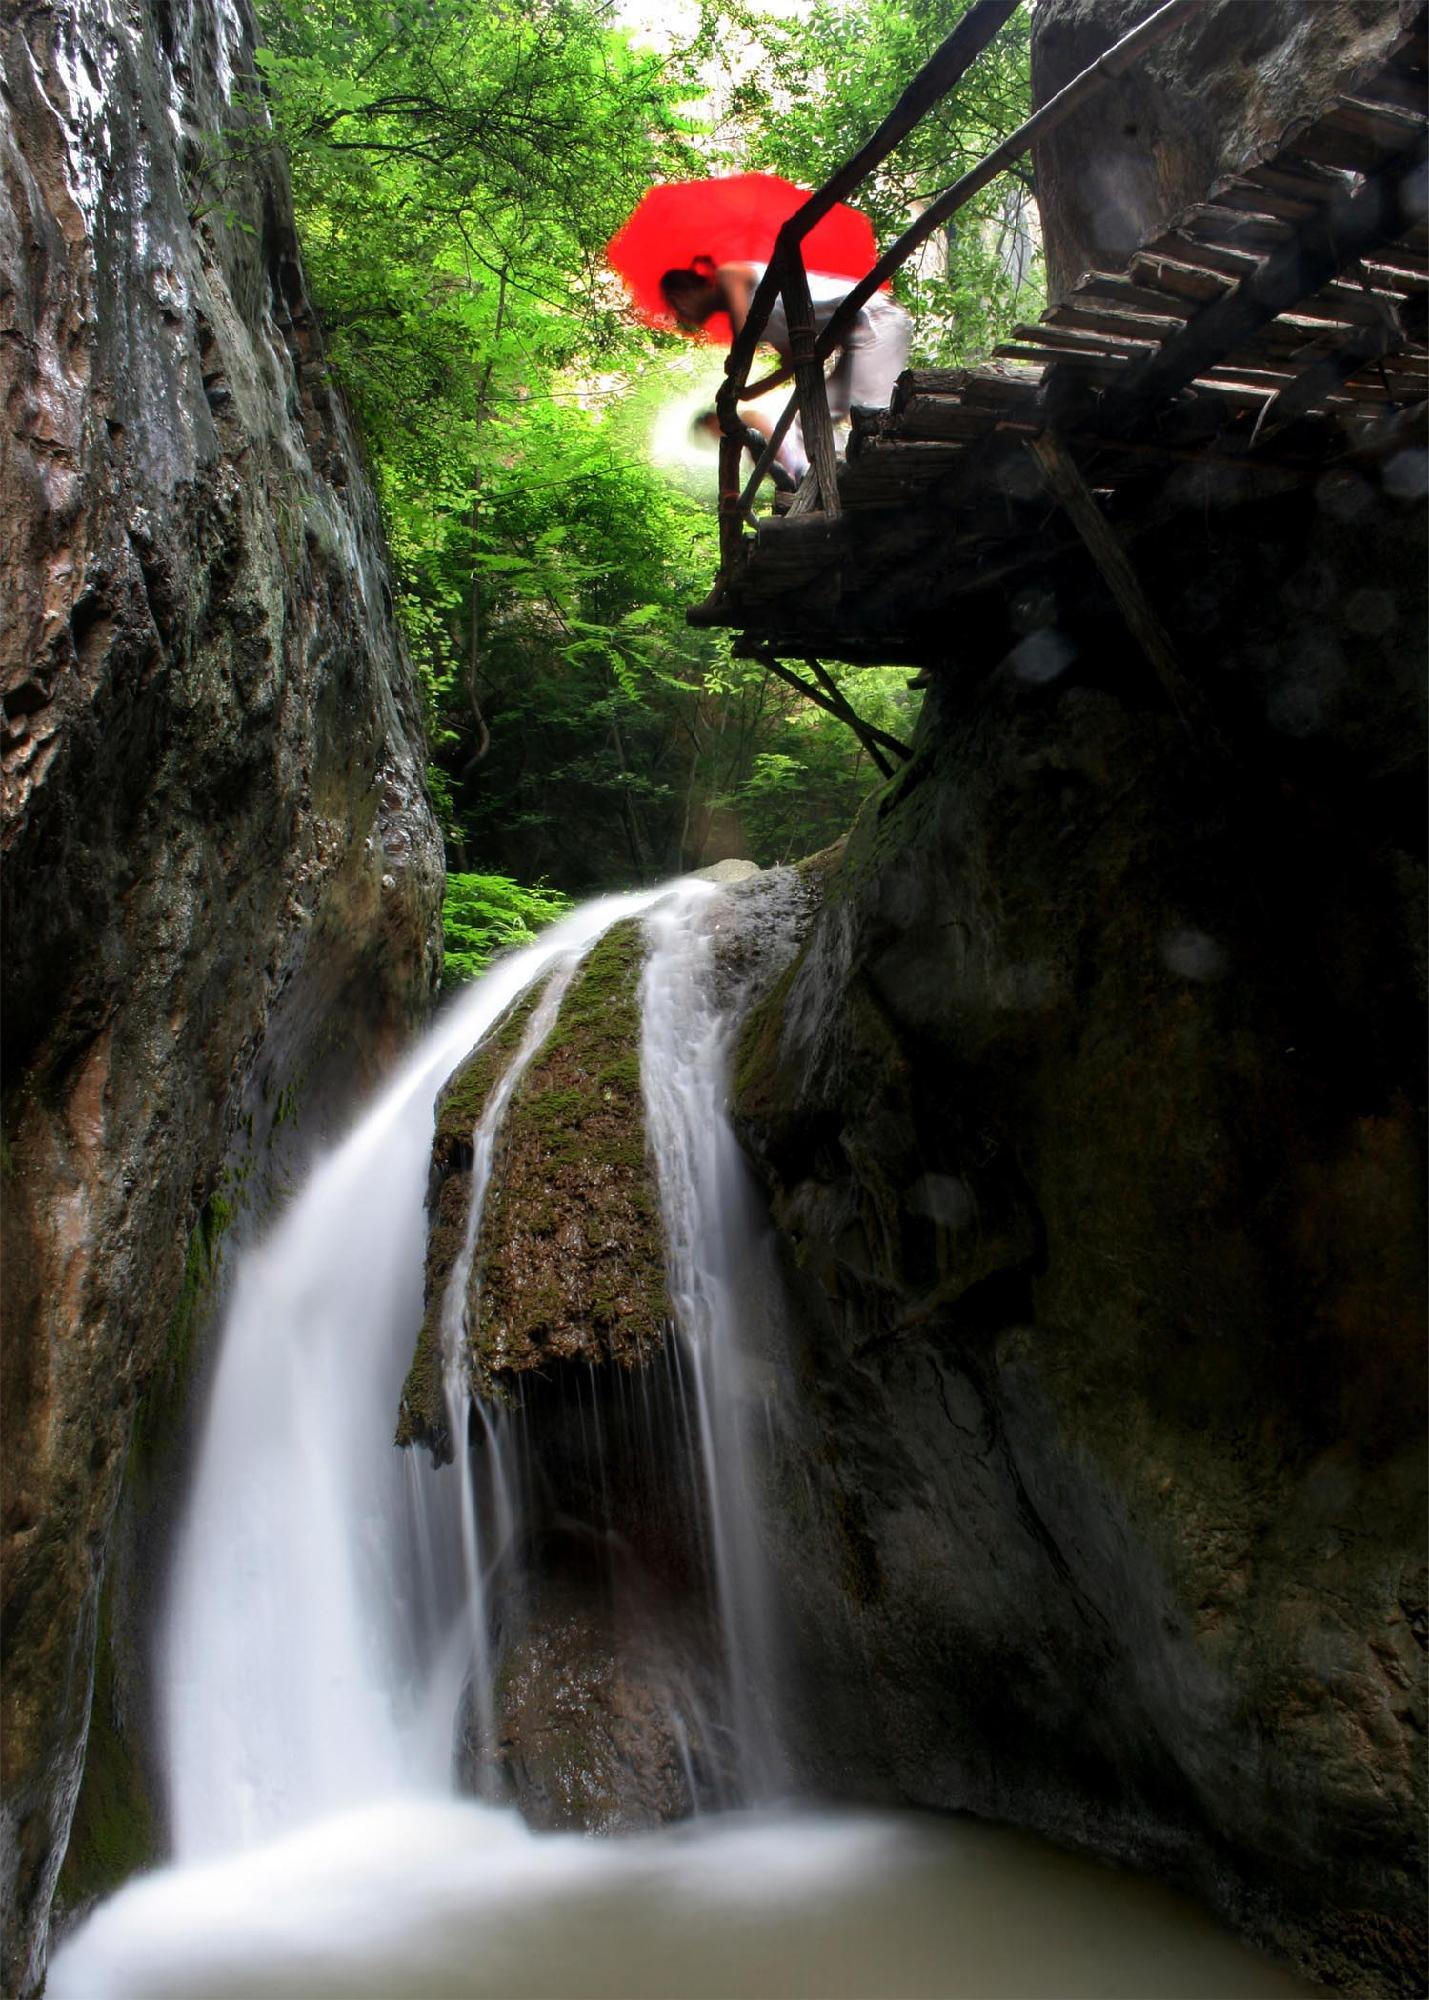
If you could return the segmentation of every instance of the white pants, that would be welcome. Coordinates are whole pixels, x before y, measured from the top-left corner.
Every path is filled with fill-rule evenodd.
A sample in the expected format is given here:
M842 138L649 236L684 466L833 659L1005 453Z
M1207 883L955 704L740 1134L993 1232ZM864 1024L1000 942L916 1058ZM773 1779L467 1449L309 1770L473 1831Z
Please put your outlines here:
M848 418L851 408L887 408L898 377L906 366L911 343L912 323L908 312L885 293L877 293L864 305L838 350L835 364L826 381L830 415L836 424ZM781 460L795 477L801 477L808 465L800 419L796 417L780 451Z

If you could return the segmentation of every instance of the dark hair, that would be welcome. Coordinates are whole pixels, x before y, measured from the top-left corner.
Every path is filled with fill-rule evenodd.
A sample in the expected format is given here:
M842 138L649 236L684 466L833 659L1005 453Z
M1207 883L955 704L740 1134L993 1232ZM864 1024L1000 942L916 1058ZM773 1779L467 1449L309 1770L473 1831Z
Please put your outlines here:
M703 289L710 281L692 267L678 267L666 270L659 279L659 289L668 302L672 302L671 293L686 293L695 288Z
M676 297L697 290L702 292L717 282L717 269L712 258L705 254L694 257L689 266L667 269L659 278L659 289L667 304L678 313Z

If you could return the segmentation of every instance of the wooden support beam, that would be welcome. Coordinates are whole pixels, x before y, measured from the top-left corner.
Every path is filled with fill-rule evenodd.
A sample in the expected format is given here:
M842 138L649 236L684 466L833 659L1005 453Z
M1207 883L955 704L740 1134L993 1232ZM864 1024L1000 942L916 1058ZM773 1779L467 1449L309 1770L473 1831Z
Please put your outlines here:
M1147 598L1122 544L1105 518L1065 446L1052 432L1027 440L1027 449L1036 461L1047 486L1072 521L1131 632L1151 664L1165 694L1188 732L1200 705L1179 664L1172 642Z
M823 686L811 684L776 657L772 646L736 646L736 655L756 660L788 685L842 722L854 732L884 777L892 777L894 769L884 752L891 751L903 761L911 760L912 750L899 739L867 722L855 712L833 680L816 660L811 658L806 661Z
M1394 352L1404 344L1404 330L1392 314L1375 326L1358 327L1337 351L1311 365L1279 391L1257 427L1259 438L1268 440L1301 415L1315 408L1347 382L1348 378L1368 362Z

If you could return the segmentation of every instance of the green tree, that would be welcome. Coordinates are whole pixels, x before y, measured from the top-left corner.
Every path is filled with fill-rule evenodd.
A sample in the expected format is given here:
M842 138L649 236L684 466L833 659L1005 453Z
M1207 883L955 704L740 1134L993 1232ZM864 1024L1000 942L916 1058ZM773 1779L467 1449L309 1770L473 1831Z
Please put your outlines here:
M665 874L736 846L766 861L818 846L841 830L876 775L849 732L749 665L732 663L724 636L690 632L684 609L707 590L716 564L711 506L651 470L639 446L639 414L662 389L671 340L636 327L602 266L605 243L651 181L699 170L684 112L701 47L658 57L613 31L601 0L541 0L516 10L461 0L266 0L259 68L276 135L288 151L301 240L333 374L358 417L380 495L398 582L399 611L426 693L436 795L455 873L448 909L452 975L468 975L485 951L556 905L516 883L548 879L563 893Z
M762 50L732 99L746 164L775 170L804 185L819 186L865 141L916 72L965 13L972 0L819 0L804 14L774 17L751 10L706 21L706 36L715 39L734 17ZM915 362L948 364L985 358L1016 321L1040 312L1045 292L1027 162L976 197L900 276L896 288L915 318ZM926 116L853 199L870 216L884 248L920 212L1028 116L1030 108L1030 14L1019 8L948 96Z

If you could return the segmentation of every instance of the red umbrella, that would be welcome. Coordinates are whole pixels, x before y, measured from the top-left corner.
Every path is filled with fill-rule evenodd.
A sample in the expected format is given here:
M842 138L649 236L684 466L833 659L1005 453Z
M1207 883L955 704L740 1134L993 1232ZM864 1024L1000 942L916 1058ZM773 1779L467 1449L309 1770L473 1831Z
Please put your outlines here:
M808 199L809 192L771 174L746 174L658 185L645 195L633 215L608 245L609 262L628 283L638 310L650 324L672 328L676 323L658 287L665 270L690 266L696 258L709 258L715 266L733 262L768 262L779 227ZM840 203L803 240L805 269L861 278L877 259L877 246L871 222L859 212ZM716 314L701 327L702 337L728 345L733 335L727 314Z

